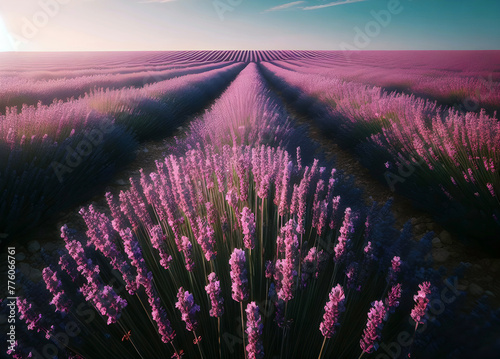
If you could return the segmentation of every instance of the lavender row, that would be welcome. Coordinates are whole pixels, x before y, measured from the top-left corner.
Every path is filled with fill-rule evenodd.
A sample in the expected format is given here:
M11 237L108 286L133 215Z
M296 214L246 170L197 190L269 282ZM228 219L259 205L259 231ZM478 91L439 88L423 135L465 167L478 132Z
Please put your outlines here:
M393 189L397 190L414 199L418 205L438 216L439 220L458 229L455 222L460 221L460 230L478 240L493 246L500 230L500 217L498 193L500 186L499 178L496 172L499 161L497 146L500 141L500 125L497 120L482 113L462 113L451 109L443 110L433 102L402 94L387 93L379 88L344 81L340 79L296 73L270 64L263 64L264 72L299 110L313 115L317 125L334 135L345 145L355 149L362 162Z
M226 145L264 145L279 146L293 153L297 147L302 147L302 159L307 162L311 161L317 146L305 136L308 129L304 126L298 126L274 93L270 90L260 74L255 63L249 63L236 79L207 111L201 116L189 124L188 135L181 140L177 140L170 153L182 154L188 149L207 145L218 150L222 149Z
M184 64L166 61L159 63L152 58L148 58L139 63L129 62L118 63L111 66L102 65L98 66L95 62L90 64L88 68L77 67L75 68L61 67L59 68L51 66L50 68L45 69L41 66L33 66L26 65L21 69L10 69L0 70L0 76L1 80L18 78L33 81L67 79L71 79L81 77L108 74L108 75L131 74L138 72L152 72L177 69L183 69L193 66L202 65L194 63ZM207 66L210 62L203 62Z
M31 228L55 212L89 195L89 191L107 180L121 164L132 159L139 140L167 134L175 129L190 115L202 109L225 88L241 69L241 65L233 65L229 67L161 82L138 89L100 92L77 101L55 103L50 106L26 107L19 113L10 113L2 119L0 150L1 176L0 196L2 201L0 227L2 232L13 235L18 231ZM119 101L127 96L127 108Z
M479 111L484 108L491 114L500 109L500 79L495 71L495 59L499 58L497 54L485 54L490 60L480 62L483 67L475 68L465 61L477 61L477 59L467 57L454 66L450 64L450 68L435 66L436 59L428 59L429 63L422 60L426 58L419 53L413 54L414 59L409 59L410 55L398 57L396 53L381 55L373 59L366 57L349 61L345 63L337 61L323 61L312 59L304 60L276 61L275 64L295 71L310 74L315 74L382 87L389 92L396 91L436 100L441 104L453 107L463 112ZM448 64L453 62L453 56L459 55L445 54L439 59ZM398 64L394 60L388 63L384 56L396 56L400 60ZM376 67L368 64L377 63Z
M47 105L57 99L66 101L71 98L78 98L93 90L101 88L118 89L124 87L141 87L148 84L169 79L176 77L200 73L224 67L228 63L206 64L190 66L184 69L170 69L155 71L138 71L126 74L100 74L70 78L71 79L64 78L52 80L44 80L34 81L16 77L1 79L2 87L0 91L0 111L4 113L9 111L8 107L18 107L40 103Z

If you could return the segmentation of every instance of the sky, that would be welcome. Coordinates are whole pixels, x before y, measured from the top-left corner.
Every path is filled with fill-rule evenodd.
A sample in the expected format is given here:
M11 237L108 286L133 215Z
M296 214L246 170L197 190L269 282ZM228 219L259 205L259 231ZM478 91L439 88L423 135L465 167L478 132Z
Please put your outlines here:
M496 0L318 0L299 1L277 0L21 0L0 0L0 51L140 51L245 49L256 50L285 49L312 50L475 50L500 49L500 1Z

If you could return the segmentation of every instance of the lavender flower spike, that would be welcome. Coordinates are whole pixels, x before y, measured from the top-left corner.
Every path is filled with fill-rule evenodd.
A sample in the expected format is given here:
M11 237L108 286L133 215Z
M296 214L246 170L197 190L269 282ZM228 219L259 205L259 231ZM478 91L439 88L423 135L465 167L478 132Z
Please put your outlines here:
M246 332L248 335L248 344L246 347L247 354L249 359L260 359L264 358L264 350L262 340L263 325L259 311L259 308L254 301L247 305L246 311L247 317L247 323Z
M206 220L198 216L197 221L197 226L196 239L198 243L201 247L207 261L209 261L216 258L217 253L215 249L216 241L215 237L215 233L211 226L207 224Z
M338 238L338 242L334 249L335 253L334 257L336 262L342 261L347 254L347 248L348 248L352 233L354 233L354 223L353 223L356 218L356 216L352 213L351 208L347 207L345 213L343 224L340 230L340 235Z
M391 314L392 313L393 313L400 303L399 301L401 297L401 284L399 283L395 285L394 285L389 292L388 296L385 301L387 307Z
M178 300L174 306L180 311L182 316L182 320L186 323L186 329L189 331L195 331L198 325L198 322L196 318L196 312L200 312L200 307L194 301L193 295L186 291L180 286L177 296Z
M230 274L232 281L232 298L236 301L241 302L248 299L248 290L247 285L248 281L247 276L247 271L245 267L246 258L244 250L236 248L231 255L229 262L231 269Z
M241 222L244 238L244 242L245 248L250 249L254 249L255 245L255 228L256 230L255 221L255 216L248 207L244 207L241 216Z
M51 270L50 267L45 267L42 272L42 276L46 284L47 289L50 291L53 296L52 301L48 304L52 304L56 306L56 310L65 313L69 312L72 302L70 301L65 293L65 291L60 289L62 285L61 281L57 278L57 273Z
M428 307L429 300L429 296L431 293L431 282L425 282L419 285L420 290L419 290L417 295L414 296L414 301L416 302L415 306L411 312L411 316L417 324L425 324L424 317Z
M185 266L188 271L192 272L194 268L195 264L193 257L192 246L192 245L188 237L184 236L182 236L181 241L182 249L185 259Z
M208 275L209 284L205 288L210 298L212 308L211 308L209 312L210 316L215 317L220 317L224 314L224 309L223 304L224 300L221 294L220 282L214 272L213 272Z
M389 273L387 279L387 280L389 284L394 284L397 278L398 274L401 270L402 261L401 261L400 257L396 256L391 260L391 268L389 269Z
M376 301L372 303L372 307L368 314L368 319L366 327L364 330L362 338L360 341L360 346L364 353L371 353L378 349L378 342L377 342L380 338L384 319L387 313L387 310L382 302L383 301Z
M339 319L340 313L345 311L345 297L343 289L341 285L337 283L337 286L333 287L329 295L329 300L326 304L324 308L325 312L323 316L323 320L320 325L320 330L323 336L327 338L331 338L335 332L335 327L339 325Z
M283 241L285 246L285 259L279 260L282 266L281 270L282 278L280 290L278 292L278 297L286 302L293 298L293 293L297 275L296 266L297 268L300 258L299 251L298 232L295 231L297 224L291 219L282 230L282 234L284 237Z

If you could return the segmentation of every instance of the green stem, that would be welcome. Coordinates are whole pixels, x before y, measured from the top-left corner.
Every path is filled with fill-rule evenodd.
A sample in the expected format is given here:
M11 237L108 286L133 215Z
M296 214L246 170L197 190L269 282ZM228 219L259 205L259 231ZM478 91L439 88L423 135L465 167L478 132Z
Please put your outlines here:
M220 317L218 317L218 336L219 352L219 358L222 358L221 345L221 328L220 330L221 322Z
M324 338L321 349L319 354L318 359L321 359L322 355L326 342L327 338L325 336Z
M241 317L242 329L243 343L243 347L244 355L245 359L247 359L247 355L245 345L245 336L244 323L243 308L243 304L241 301L240 303Z

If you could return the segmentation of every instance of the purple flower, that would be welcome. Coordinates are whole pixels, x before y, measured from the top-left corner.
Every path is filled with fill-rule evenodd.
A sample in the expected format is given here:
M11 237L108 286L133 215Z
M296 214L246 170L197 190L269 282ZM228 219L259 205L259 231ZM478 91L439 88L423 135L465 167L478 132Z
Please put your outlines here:
M378 341L380 337L384 319L386 315L387 311L382 301L376 301L372 303L372 307L369 311L367 324L364 330L362 338L360 341L360 346L364 353L371 353L378 349Z
M44 329L39 323L43 317L40 313L36 314L33 308L32 310L32 304L28 303L26 299L20 299L19 296L16 300L16 304L18 312L20 316L20 319L24 320L28 326L28 330L35 330L39 332Z
M212 307L209 312L210 316L215 317L220 317L224 314L224 309L223 304L224 300L221 294L220 282L214 272L213 272L208 275L208 279L209 283L205 288L205 289L209 296L211 303Z
M265 277L268 279L272 279L274 275L274 265L273 261L269 260L267 261L266 262Z
M139 227L139 221L132 205L129 198L130 197L130 193L128 192L120 191L119 195L120 205L120 209L122 213L124 213L132 227L135 228Z
M316 224L317 234L320 236L322 236L326 227L327 222L328 208L328 204L327 200L323 200L318 203L318 207L317 210L319 211Z
M230 206L234 208L235 209L237 209L238 199L239 201L237 190L234 188L230 188L232 189L229 189L226 195L226 200Z
M299 145L296 150L296 155L297 161L298 171L300 171L302 170L302 166L301 149Z
M306 288L307 282L311 277L318 278L319 273L325 264L328 257L323 250L318 252L316 247L311 247L308 253L302 261L301 286L302 288Z
M323 201L319 198L321 198L324 192L325 187L324 182L321 178L317 183L313 203L313 209L312 226L316 228L318 228L319 220L321 212L323 209ZM317 234L321 235L320 232Z
M387 307L391 313L399 306L399 301L401 297L401 284L399 283L393 286L392 286L385 301L385 303Z
M244 238L244 242L245 248L250 249L254 249L255 245L255 232L256 228L255 223L255 218L254 214L248 207L244 207L241 216L241 222Z
M199 217L197 219L197 230L195 233L196 238L198 243L201 247L207 261L209 261L216 258L217 253L215 250L216 241L215 237L215 233L211 226L209 226L203 218Z
M476 182L474 176L473 177L473 172L471 168L468 168L468 173L471 180L473 184L474 183Z
M160 255L160 263L165 269L169 269L170 263L172 260L172 256L169 255L166 249L166 237L163 233L162 229L160 225L152 226L150 233L151 233L151 242L154 248L158 250Z
M281 264L281 273L282 279L278 296L281 300L288 301L292 299L295 282L296 282L297 272L296 268L299 261L299 253L298 246L299 248L298 235L296 228L297 224L292 220L290 220L281 231L284 236L283 240L285 248L285 260L278 260Z
M259 311L259 308L254 301L247 305L247 307L245 311L247 315L247 321L246 332L248 335L248 344L246 345L246 349L249 359L260 359L264 358L264 349L262 341L263 325Z
M329 225L330 229L332 229L332 230L336 228L337 224L335 219L337 211L339 207L340 201L340 196L337 196L332 199L332 212L331 219Z
M493 185L491 183L487 183L487 187L492 197L495 197L495 193Z
M368 261L371 261L375 259L373 252L374 251L373 246L370 240L364 248L365 257L366 257Z
M64 253L60 255L59 261L58 263L62 270L63 270L70 276L73 281L75 281L78 275L78 272L75 261L66 253Z
M389 272L387 280L389 284L393 284L396 281L398 273L401 271L401 266L402 262L399 256L394 256L392 260L391 261L391 267L389 270Z
M107 325L117 322L121 315L122 310L126 307L127 303L124 299L117 295L113 288L109 286L105 286L102 290L97 292L94 298L94 304L97 310L104 316L108 316Z
M431 293L431 282L424 282L421 284L419 284L419 289L418 294L413 297L416 304L415 305L411 312L411 316L417 324L424 324L425 322L424 317L426 313L428 307L429 301L429 296Z
M69 312L72 303L68 298L64 291L59 289L62 285L61 281L57 277L57 273L52 271L49 267L45 267L42 272L42 276L50 293L54 296L50 304L56 305L56 310L65 313Z
M53 294L57 293L62 285L61 281L57 278L57 274L48 267L47 267L42 270L42 277L44 280L46 284L47 290L49 290L49 292Z
M335 258L334 256L336 262L342 262L345 258L347 254L347 248L348 248L352 233L354 233L354 221L356 217L352 213L351 208L346 208L345 213L344 221L342 226L340 230L340 235L338 238L338 242L334 249L335 253Z
M185 259L185 265L187 270L191 272L194 268L195 263L193 257L192 248L192 244L187 236L182 236L181 241L182 251L184 255Z
M124 229L129 226L127 223L125 218L119 207L115 202L113 198L113 195L109 192L108 191L105 195L109 208L110 208L113 219L112 221L112 225L116 232L118 232L123 229Z
M113 268L121 273L123 278L127 285L127 290L134 292L134 278L130 266L121 250L118 249L116 238L116 233L111 222L107 216L94 210L92 205L88 207L88 210L82 208L79 213L82 215L88 227L87 235L89 239L89 243L91 243L109 259Z
M359 264L356 262L351 262L348 266L345 272L346 278L347 276L347 287L351 289L355 288L357 279L358 273Z
M205 204L207 213L208 224L213 225L216 223L217 219L217 212L214 205L210 202L206 202Z
M139 243L137 239L133 234L129 227L121 231L120 235L123 241L125 251L130 259L133 266L137 269L136 284L134 287L127 287L129 294L134 295L136 290L138 289L140 285L146 288L150 287L151 283L149 271L147 266L144 260L141 249Z
M278 199L279 203L277 203L278 207L278 213L282 216L290 212L290 202L292 194L290 187L290 178L293 171L293 162L289 161L287 166L284 170L280 189L280 193L276 193L277 196L280 195Z
M162 343L170 343L175 337L175 331L172 329L170 321L168 319L165 309L161 306L159 298L153 286L149 287L151 288L146 288L146 292L148 296L148 301L152 308L152 316L153 320L157 323L158 327L158 331L161 337Z
M247 275L247 271L245 265L246 259L244 250L238 249L236 247L230 257L229 263L231 268L230 274L232 281L232 298L236 301L241 302L248 299L249 294L248 293L247 283L248 283Z
M186 291L180 286L177 296L178 300L174 306L181 312L182 319L186 324L186 329L189 331L193 331L197 329L198 323L196 316L196 312L200 312L200 307L194 301L193 295Z
M343 289L341 285L337 283L337 286L333 287L329 295L329 300L324 307L325 311L322 321L319 328L323 336L327 338L331 338L335 332L335 327L339 325L339 319L340 313L345 312L345 297Z
M76 262L78 271L85 277L87 284L83 285L80 289L87 301L91 301L101 314L108 316L108 324L115 323L119 318L123 309L127 304L125 300L118 296L110 286L104 286L99 276L99 267L93 265L92 261L85 256L81 243L76 240L71 240L68 227L66 225L61 228L61 236L66 242L66 247L69 253Z

